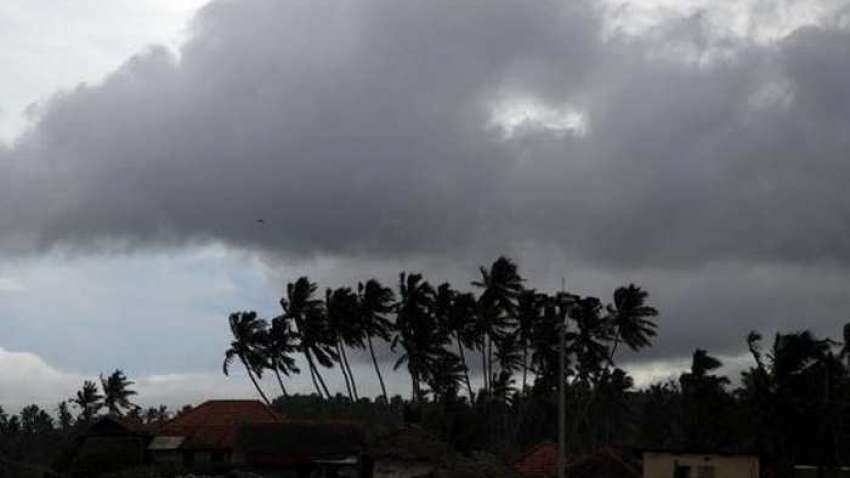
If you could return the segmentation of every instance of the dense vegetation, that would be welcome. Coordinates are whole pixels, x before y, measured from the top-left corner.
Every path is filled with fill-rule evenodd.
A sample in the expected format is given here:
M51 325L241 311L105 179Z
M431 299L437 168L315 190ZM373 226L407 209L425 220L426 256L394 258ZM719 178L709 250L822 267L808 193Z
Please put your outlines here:
M703 350L695 350L690 369L675 379L637 391L629 374L618 366L622 349L638 351L652 346L658 312L650 305L647 292L634 284L616 288L610 302L562 291L547 293L528 289L515 264L501 257L489 267L483 267L470 292L456 289L449 284L432 285L419 274L401 273L396 291L374 280L320 293L317 285L304 276L287 285L280 315L265 321L253 312L236 312L228 317L232 338L222 367L227 374L235 360L242 364L261 398L292 417L360 419L374 431L416 421L462 451L487 450L509 456L532 444L557 437L557 388L560 380L566 387L568 446L572 454L608 446L757 452L776 471L793 464L847 464L850 450L850 328L845 328L843 343L804 332L778 333L767 347L756 331L745 337L753 362L733 387L730 379L717 373L723 364ZM157 423L171 416L165 406L144 411L132 403L132 383L119 369L96 383L87 381L72 399L59 403L55 416L33 405L12 416L0 411L0 453L18 460L45 463L49 449L103 412L144 423ZM388 396L375 350L380 347L395 352L394 368L409 372L410 396ZM290 394L286 387L288 377L301 373L295 358L301 356L315 392L311 395ZM355 349L369 352L372 377L354 374L348 355ZM565 344L568 360L563 377L558 370L560 324L566 324ZM359 386L366 380L374 380L382 392L375 398L361 396ZM280 390L273 401L258 380L270 373ZM344 389L331 391L324 376L336 372L343 376Z

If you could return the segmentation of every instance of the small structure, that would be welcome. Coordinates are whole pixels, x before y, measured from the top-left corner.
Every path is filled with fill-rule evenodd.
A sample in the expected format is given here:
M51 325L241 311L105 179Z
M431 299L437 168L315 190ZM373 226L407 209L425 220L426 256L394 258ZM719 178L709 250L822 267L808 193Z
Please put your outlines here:
M425 476L432 476L455 453L448 445L416 425L407 425L400 428L393 430L378 438L370 453L374 460L374 478L409 478Z
M644 478L759 478L759 458L756 454L715 452L705 451L695 451L645 450L642 455Z
M210 400L163 424L148 446L152 463L186 469L207 469L226 468L234 464L234 455L236 439L240 427L248 425L281 423L283 417L262 403L256 400Z
M512 463L512 468L519 474L525 478L551 478L558 475L557 471L559 447L557 443L549 442L541 442L528 450Z
M215 472L237 469L263 473L272 476L338 476L362 477L371 475L371 462L366 454L366 439L361 427L352 423L289 420L257 400L211 400L165 423L147 447L152 461L157 466L196 472Z
M565 457L566 475L572 478L640 478L640 470L636 465L628 461L621 450L606 447L587 454ZM559 448L557 443L543 442L531 448L513 462L512 467L518 474L525 478L552 478L558 476L558 458Z
M69 470L72 476L95 476L100 473L118 470L128 467L142 465L146 460L146 449L153 436L142 424L114 415L100 416L72 436L70 449L59 460L58 469Z

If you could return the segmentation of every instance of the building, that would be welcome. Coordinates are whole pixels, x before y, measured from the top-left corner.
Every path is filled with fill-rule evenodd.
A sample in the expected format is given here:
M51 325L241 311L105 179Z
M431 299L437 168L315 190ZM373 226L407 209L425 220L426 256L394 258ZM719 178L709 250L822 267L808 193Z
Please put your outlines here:
M706 452L700 451L680 451L659 450L655 451L644 451L642 455L643 478L759 478L760 469L758 456L754 454Z
M520 475L525 478L551 478L557 476L558 457L559 447L557 443L547 442L541 442L528 450L524 453L512 463L512 468Z
M567 456L565 460L567 477L575 478L640 478L640 469L624 457L624 453L620 450L605 447L590 453L573 456ZM512 463L512 468L524 478L552 478L558 476L558 458L559 448L557 443L543 442L528 450Z
M365 435L357 424L338 422L321 422L289 420L257 400L211 400L163 424L148 446L150 461L157 466L192 471L221 471L235 469L256 471L275 476L283 472L298 476L308 476L315 473L344 476L369 476L371 463L365 455L366 445Z
M284 417L257 400L210 400L164 423L148 446L151 461L156 464L188 469L227 467L233 463L233 455L236 438L239 428L245 425L280 423Z
M72 436L70 445L54 464L54 468L68 471L73 476L87 477L110 471L114 471L129 467L143 465L146 461L146 449L154 435L142 424L114 415L106 415L95 419L90 423L82 427Z

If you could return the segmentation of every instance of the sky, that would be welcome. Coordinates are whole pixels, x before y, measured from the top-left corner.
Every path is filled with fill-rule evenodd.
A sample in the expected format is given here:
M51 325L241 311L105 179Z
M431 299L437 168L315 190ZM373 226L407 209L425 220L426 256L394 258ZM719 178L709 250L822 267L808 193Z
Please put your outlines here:
M530 286L546 290L567 289L608 299L615 287L634 282L647 289L660 314L656 347L625 359L640 385L680 372L697 346L723 358L731 375L747 366L745 334L807 329L838 338L850 307L850 196L845 191L850 169L850 1L609 0L452 2L223 0L71 2L9 0L0 5L0 64L0 378L0 405L13 410L31 402L53 407L86 380L119 367L137 382L140 403L177 406L206 398L252 396L250 385L240 371L223 377L220 362L228 342L227 314L248 308L271 318L286 283L306 273L325 288L375 277L392 284L400 270L424 272L429 280L466 287L478 269L504 253L517 261ZM376 391L365 357L357 357L366 391ZM390 374L390 389L403 394L410 388L403 374ZM307 393L310 381L300 376L291 387Z

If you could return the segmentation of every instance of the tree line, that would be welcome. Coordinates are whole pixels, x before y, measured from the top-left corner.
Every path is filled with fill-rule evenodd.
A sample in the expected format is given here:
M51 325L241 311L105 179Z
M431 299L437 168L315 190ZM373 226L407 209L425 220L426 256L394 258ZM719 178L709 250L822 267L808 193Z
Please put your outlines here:
M566 348L571 358L562 380L589 386L610 380L619 373L614 366L618 350L623 346L637 351L650 345L655 334L657 310L647 303L648 293L633 284L615 289L611 303L605 304L599 298L564 292L546 293L527 288L515 262L501 256L488 267L480 267L480 278L471 283L475 291L460 291L447 282L434 286L418 273L401 273L395 291L372 278L353 287L327 288L320 297L318 285L304 276L287 285L280 304L283 313L267 321L252 311L236 312L228 316L232 340L225 354L223 370L226 375L233 360L239 359L262 400L271 403L258 381L267 373L274 375L284 398L288 395L284 378L300 372L294 356L303 355L316 394L329 400L332 396L323 374L336 367L342 376L346 395L351 401L359 400L358 382L364 378L354 375L348 356L348 350L368 350L383 401L389 400L375 349L377 342L388 346L395 354L394 369L406 368L411 381L411 402L466 400L470 405L478 400L511 401L524 394L552 390L558 384L559 326L567 323ZM481 384L473 386L471 361L479 361Z

